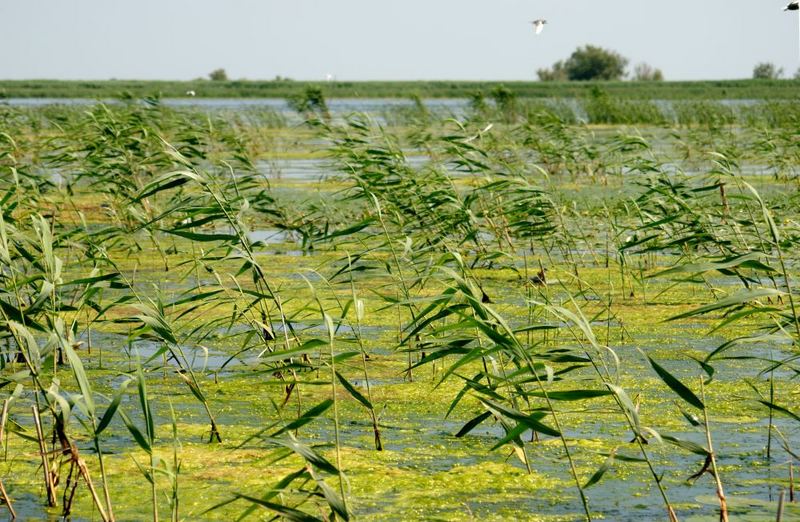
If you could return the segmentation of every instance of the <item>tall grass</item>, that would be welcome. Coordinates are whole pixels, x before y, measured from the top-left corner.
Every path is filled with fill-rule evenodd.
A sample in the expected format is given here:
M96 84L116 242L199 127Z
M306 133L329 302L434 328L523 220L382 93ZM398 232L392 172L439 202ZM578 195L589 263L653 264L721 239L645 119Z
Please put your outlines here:
M0 95L4 98L24 97L109 99L124 95L139 98L158 93L165 97L186 97L187 90L195 90L197 97L235 98L283 98L301 93L310 86L320 86L319 82L293 81L282 77L272 80L242 80L220 81L197 80L183 81L146 81L124 80L86 81L44 80L5 80L0 83ZM795 100L797 96L797 80L727 80L725 81L646 82L630 81L602 82L502 82L503 86L522 98L581 97L597 85L619 97L633 99L757 99ZM453 98L466 97L477 91L487 92L500 85L496 82L462 81L397 81L389 82L367 81L333 81L322 86L325 97L353 98L358 97L387 98L406 98L414 93L424 97Z
M439 414L461 424L455 438L486 440L532 476L546 460L550 474L572 486L561 505L588 520L604 517L601 482L628 475L631 482L654 492L647 511L674 520L688 510L672 491L690 487L716 494L722 520L735 510L737 489L725 464L731 450L717 416L732 414L723 395L730 380L742 385L736 402L764 421L768 462L781 451L794 459L796 409L792 387L800 338L796 278L798 229L791 160L795 134L791 109L702 103L674 104L674 119L655 102L623 100L597 90L579 104L587 120L563 103L524 103L510 86L478 97L462 119L440 118L416 99L412 113L393 122L362 115L331 118L322 90L305 91L295 107L309 125L276 133L272 118L247 120L166 108L158 101L37 111L3 109L0 132L0 398L4 400L0 438L7 446L6 463L17 455L37 455L43 504L61 508L62 516L87 516L76 505L108 521L131 508L115 497L112 476L147 491L153 520L168 507L170 517L253 515L257 509L288 520L346 520L363 514L347 468L367 449L378 463L398 456L385 383L396 377L425 394L453 391ZM229 483L199 510L187 505L186 445L213 456L246 450L267 458L261 484ZM333 175L327 182L299 187L264 175L258 164L291 140L306 140L306 149L324 149ZM666 353L644 346L650 332L668 332L654 317L673 325L703 325L724 341L701 353ZM238 399L260 405L245 426L232 426L224 385L241 385ZM293 247L256 239L260 229L278 229L299 239L291 265L276 251ZM114 451L132 456L141 478L119 477ZM0 491L10 510L20 483L5 475ZM592 125L656 125L644 130ZM692 486L681 485L699 458ZM419 378L430 367L435 383Z

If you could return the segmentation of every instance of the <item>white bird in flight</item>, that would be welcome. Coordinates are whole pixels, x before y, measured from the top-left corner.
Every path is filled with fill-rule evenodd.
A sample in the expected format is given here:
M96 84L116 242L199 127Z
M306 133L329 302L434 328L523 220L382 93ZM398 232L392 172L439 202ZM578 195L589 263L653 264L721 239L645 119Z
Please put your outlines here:
M186 95L192 97L194 97L196 94L197 93L193 90L188 90L187 92L186 90Z
M543 19L538 19L531 22L533 24L535 33L537 35L541 33L543 29L545 24L547 24L547 20Z

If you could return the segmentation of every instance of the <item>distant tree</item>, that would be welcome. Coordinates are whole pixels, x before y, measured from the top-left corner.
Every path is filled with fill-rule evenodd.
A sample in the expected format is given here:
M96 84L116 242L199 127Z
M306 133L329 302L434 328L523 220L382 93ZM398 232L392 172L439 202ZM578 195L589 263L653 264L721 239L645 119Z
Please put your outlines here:
M778 68L772 63L767 62L763 62L756 65L753 70L753 79L779 79L783 74L783 68Z
M219 68L214 70L208 75L210 80L215 81L227 81L228 77L226 72L224 68Z
M638 64L634 68L634 79L637 81L663 81L664 77L662 71L646 63L643 62Z
M565 65L563 59L553 64L552 68L545 68L537 70L537 75L540 81L568 81L567 71L565 69Z
M798 69L795 73L794 75L794 79L800 80L800 69Z
M603 80L618 80L624 77L629 60L616 52L587 44L584 48L578 48L564 63L563 67L569 80L578 81Z

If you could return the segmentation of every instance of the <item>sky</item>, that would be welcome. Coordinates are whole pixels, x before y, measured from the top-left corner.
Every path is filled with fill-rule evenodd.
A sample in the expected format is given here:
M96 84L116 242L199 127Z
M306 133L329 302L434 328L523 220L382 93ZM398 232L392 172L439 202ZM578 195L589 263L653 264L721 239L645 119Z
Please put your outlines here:
M535 80L537 70L569 56L578 46L592 44L616 50L635 64L643 61L661 69L669 80L750 78L755 63L773 62L791 76L799 69L798 12L782 12L787 0L283 0L0 0L0 79L195 79L221 67L234 79L270 79L280 76L301 80L321 80L330 74L338 80ZM528 21L543 17L549 21L543 33L536 37Z

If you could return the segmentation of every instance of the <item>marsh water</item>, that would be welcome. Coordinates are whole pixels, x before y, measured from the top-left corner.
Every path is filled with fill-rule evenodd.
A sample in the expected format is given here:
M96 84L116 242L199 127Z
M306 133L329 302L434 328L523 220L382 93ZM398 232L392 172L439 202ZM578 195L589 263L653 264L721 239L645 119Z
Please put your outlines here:
M333 130L309 125L282 100L198 100L163 100L165 115L111 103L106 114L91 100L10 99L0 130L17 139L3 150L4 216L15 257L3 258L4 302L28 311L19 316L44 326L31 334L42 350L37 370L52 386L39 391L18 359L19 327L6 314L0 399L10 403L0 476L20 520L59 520L66 497L48 509L31 406L63 393L53 412L71 414L68 433L98 484L107 484L118 520L147 520L154 505L181 520L298 518L299 509L311 520L345 519L331 499L342 492L353 520L667 520L662 487L680 520L719 520L719 497L703 451L712 436L715 462L732 520L774 520L800 441L795 333L789 304L799 259L796 166L796 131L782 129L765 145L761 128L588 127L542 120L498 123L504 114L474 115L467 100L424 100L425 120L408 100L327 100ZM74 345L103 412L116 394L128 420L114 416L101 436L107 476L101 480L78 379L71 364L57 364L47 333L58 317L73 322ZM57 264L38 260L54 248L63 263L64 304L38 315L43 287ZM69 520L100 520L95 503L81 484ZM776 292L689 316L691 311L762 286ZM703 400L705 411L685 402L686 391L653 371L649 356ZM149 453L133 433L147 430L142 396L148 397L155 436ZM327 466L301 452L283 452L277 441L299 441L326 458ZM49 216L56 245L45 249L37 215ZM286 117L282 126L246 117L263 108ZM548 407L541 398L567 391L583 394ZM82 308L74 286L100 284ZM222 434L222 443L209 443L208 409ZM89 107L92 117L56 112L61 105ZM307 418L302 414L333 397L336 407ZM536 361L518 365L515 338ZM783 520L800 519L799 505L786 502ZM719 358L711 356L729 341L747 338ZM284 476L306 470L302 483L281 484ZM369 113L372 122L348 124L351 113ZM117 274L113 284L85 279L106 272ZM746 256L742 265L696 267ZM768 243L772 214L781 239ZM623 388L628 392L617 403L607 391ZM770 203L758 208L748 186ZM23 300L11 290L27 286L31 295ZM485 411L486 417L463 434L464 427ZM375 428L379 429L383 451L375 450ZM179 472L165 464L174 458L182 463ZM148 391L135 392L140 374ZM677 265L685 271L658 276Z

